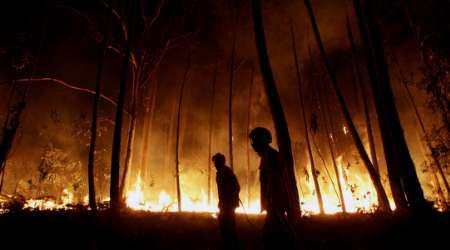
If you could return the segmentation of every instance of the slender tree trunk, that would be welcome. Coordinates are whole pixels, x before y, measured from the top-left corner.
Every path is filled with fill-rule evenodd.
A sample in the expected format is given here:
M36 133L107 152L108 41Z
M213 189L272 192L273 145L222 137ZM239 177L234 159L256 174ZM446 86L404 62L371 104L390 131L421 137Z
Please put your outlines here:
M315 37L315 39L320 51L320 53L323 59L334 90L338 98L339 104L344 116L346 123L348 127L353 140L366 168L368 171L371 179L377 192L377 196L379 205L381 210L390 211L389 202L387 196L381 182L380 176L376 170L373 166L367 153L357 132L357 130L353 122L349 111L347 107L343 96L339 88L335 74L328 57L325 51L320 35L312 7L309 0L304 0L305 5L307 9L311 22Z
M128 174L130 171L131 166L133 158L134 141L135 135L136 124L137 114L136 106L137 98L136 92L138 87L136 82L134 82L135 77L133 80L134 84L132 85L134 86L132 91L134 92L134 93L131 98L132 98L131 119L130 124L127 135L128 140L127 141L127 147L125 159L124 169L121 178L120 186L119 191L119 196L121 197L122 201L125 201L124 192L127 180Z
M354 7L358 19L360 30L367 53L369 74L372 82L372 91L374 95L383 142L386 160L391 187L394 199L398 208L403 209L407 207L407 202L414 209L421 209L427 207L423 192L418 179L414 164L411 158L404 136L395 103L390 81L388 67L384 55L384 50L382 40L377 26L372 15L370 6L361 6L360 0L354 0ZM366 3L370 4L370 0Z
M354 79L356 83L357 88L360 93L360 95L363 105L363 109L366 125L366 129L368 137L370 153L373 166L374 166L379 173L379 168L377 158L376 150L376 146L374 138L370 116L370 111L369 106L367 102L366 93L364 85L362 81L362 76L361 72L359 68L360 63L357 56L357 52L355 43L349 20L347 17L346 27L347 25L347 33L351 48L353 71Z
M88 195L89 201L89 206L93 211L97 211L95 188L95 175L94 171L95 163L95 153L97 138L98 112L101 95L102 81L102 76L104 64L104 60L107 51L109 31L109 27L112 15L108 15L110 16L106 25L105 24L105 28L103 40L101 46L99 50L99 60L97 66L97 75L95 92L94 99L92 107L92 117L89 152L88 157L88 187L89 191Z
M122 134L123 118L124 107L127 81L128 81L129 69L131 54L132 39L134 28L134 20L133 13L136 5L135 1L131 1L130 4L128 17L130 18L128 28L129 33L127 41L125 41L125 55L122 64L123 65L121 75L119 92L116 111L113 137L113 141L111 165L110 195L110 205L113 213L115 216L119 212L120 206L119 178L120 176L120 166Z
M336 161L336 157L333 146L330 136L332 136L332 133L330 128L329 127L329 121L326 116L325 111L325 104L324 104L322 92L317 88L318 84L312 84L315 86L315 90L319 104L320 112L321 110L321 115L325 130L329 149L332 161L333 167L334 173L335 171L336 180L338 188L338 197L341 203L343 213L347 213L345 201L343 193L342 185L339 172ZM311 51L309 51L310 53L310 57L312 57ZM331 181L331 176L330 179ZM334 188L334 183L333 186Z
M321 214L325 213L324 212L324 207L322 195L319 183L317 177L317 172L313 156L311 144L309 136L309 131L306 117L305 106L303 97L302 86L302 81L299 62L297 53L297 49L295 36L294 29L293 25L291 23L291 29L292 47L294 58L298 85L299 97L301 107L303 121L305 132L305 137L307 145L309 159L310 161L311 172L317 197L318 204Z
M346 212L341 185L339 178L337 178L337 180L339 192L337 191L334 183L326 165L325 159L324 158L321 153L319 148L316 144L314 139L313 137L312 142L316 149L316 151L320 158L322 159L324 167L329 178L332 184L334 190L337 196L338 200L340 200L342 205L343 210L344 214ZM323 103L321 99L322 98L321 93L319 90L318 86L320 83L320 81L317 81L317 84L311 84L314 88L315 97L316 97L319 109L321 114L322 120L324 124L325 130L327 137L328 138L329 131L328 131ZM315 64L313 58L311 48L312 47L308 46L309 59L311 67L311 71L312 69ZM316 83L316 79L313 78L314 74L311 74L312 78L312 83ZM339 177L338 172L336 172L337 167L336 169L335 167L336 176ZM333 163L334 165L335 161L333 158Z
M176 176L177 199L177 201L178 211L181 212L182 210L181 195L180 178L179 159L180 141L181 119L182 105L184 93L185 86L190 69L191 65L191 55L189 50L188 52L188 60L185 72L181 83L178 104L177 118L176 127L176 147L175 154Z
M153 120L156 107L156 103L158 87L158 82L159 81L155 80L151 89L150 96L151 96L150 101L150 109L146 108L145 116L146 124L144 128L143 144L141 154L141 168L143 168L143 173L144 179L148 180L150 176L150 167L148 162L149 160L149 151L148 153L149 148L150 140L152 136L153 124Z
M255 71L254 66L252 66L250 79L249 86L247 110L247 118L246 135L250 134L251 124L251 111L253 92L254 79ZM247 137L246 149L247 169L247 174L246 178L247 186L247 205L248 209L250 207L251 199L251 183L250 179L251 173L251 168L250 147L250 142L248 136Z
M255 38L261 71L263 77L265 90L269 104L276 132L276 136L278 143L280 154L283 160L287 170L285 177L288 193L290 200L288 215L291 219L297 219L300 215L300 205L298 191L295 176L294 164L288 127L277 89L272 70L266 44L265 35L260 0L252 0L252 10Z
M232 48L231 52L230 65L229 88L228 105L228 127L229 131L228 135L229 143L229 162L231 169L234 169L233 150L233 124L232 126L233 118L233 108L232 110L233 104L232 106L233 100L233 85L234 77L235 65L236 49L237 31L237 27L234 27L233 34ZM235 24L236 26L237 24L237 20Z
M212 193L212 159L211 161L212 153L212 141L214 118L214 107L216 92L216 86L218 70L218 61L216 60L213 76L212 84L211 89L211 98L210 100L209 119L208 144L208 172L207 170L208 178L208 205L211 205Z
M330 128L329 127L329 122L326 117L324 108L320 110L322 110L322 118L326 132L327 137L327 141L330 153L332 160L333 167L336 177L336 179L338 187L339 195L342 207L343 213L347 212L346 208L345 199L344 198L342 185L339 172L336 161L336 155L334 151L333 144L330 137L332 137L332 133ZM323 108L324 106L323 96L318 91L319 95L320 104Z

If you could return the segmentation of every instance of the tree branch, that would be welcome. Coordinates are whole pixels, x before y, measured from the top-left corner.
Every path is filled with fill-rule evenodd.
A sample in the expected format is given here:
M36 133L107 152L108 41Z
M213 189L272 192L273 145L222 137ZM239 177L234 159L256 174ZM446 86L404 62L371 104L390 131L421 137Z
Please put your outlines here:
M95 95L96 93L95 91L87 88L82 88L66 82L62 80L54 78L47 77L43 77L41 78L25 78L13 80L13 84L25 83L38 82L51 82L65 87L70 89L84 93ZM101 98L107 102L115 106L117 106L117 105L116 101L115 101L109 97L102 94L101 93ZM129 111L125 110L126 113L130 115Z

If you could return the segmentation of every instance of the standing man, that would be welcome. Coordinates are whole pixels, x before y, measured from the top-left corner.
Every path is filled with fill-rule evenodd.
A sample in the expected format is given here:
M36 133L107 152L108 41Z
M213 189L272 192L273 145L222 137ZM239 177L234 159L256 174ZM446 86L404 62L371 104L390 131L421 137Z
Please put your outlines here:
M239 195L240 187L237 179L231 168L225 165L225 156L219 153L217 153L211 158L217 171L216 178L219 202L218 205L220 211L218 219L221 232L226 250L232 250L239 249L238 237L237 234L235 220L235 210L239 205Z
M287 223L286 216L289 204L289 190L287 187L287 181L285 177L286 170L278 152L269 145L273 140L270 132L267 128L257 127L250 132L249 136L252 147L261 159L259 168L260 174L260 178L261 210L267 212L263 229L263 242L265 249L290 249L293 247L289 235L289 231Z

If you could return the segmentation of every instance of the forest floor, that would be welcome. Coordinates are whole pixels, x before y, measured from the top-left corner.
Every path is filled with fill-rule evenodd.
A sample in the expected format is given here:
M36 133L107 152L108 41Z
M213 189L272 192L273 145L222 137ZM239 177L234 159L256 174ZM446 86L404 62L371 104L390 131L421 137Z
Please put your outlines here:
M212 214L200 213L153 213L147 212L125 211L121 214L120 220L111 221L108 211L102 211L96 214L88 211L67 210L69 211L28 211L12 212L0 215L0 249L160 249L222 249L221 239L216 218ZM449 249L450 243L450 214L433 213L425 215L401 215L367 214L321 216L304 217L295 227L304 249L444 249ZM250 215L237 215L237 227L240 238L242 249L262 249L261 238L261 232L264 216Z

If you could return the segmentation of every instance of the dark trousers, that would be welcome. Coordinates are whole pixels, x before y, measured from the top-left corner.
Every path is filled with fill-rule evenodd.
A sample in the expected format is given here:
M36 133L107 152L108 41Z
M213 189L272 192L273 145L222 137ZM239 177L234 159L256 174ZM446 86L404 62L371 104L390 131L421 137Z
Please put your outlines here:
M236 229L235 215L234 208L230 209L220 209L220 212L218 218L219 226L222 237L224 244L224 249L229 250L235 250L239 249L239 244L238 237Z
M286 218L284 214L278 210L274 209L268 209L265 219L263 230L262 240L264 245L264 249L267 250L294 249L293 243L289 236L289 232L287 228Z

